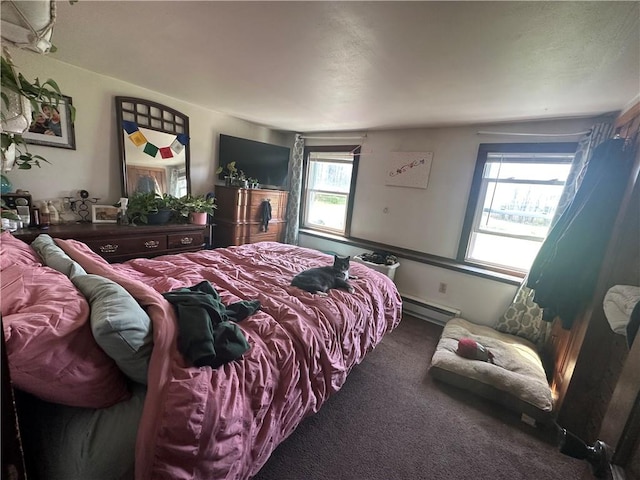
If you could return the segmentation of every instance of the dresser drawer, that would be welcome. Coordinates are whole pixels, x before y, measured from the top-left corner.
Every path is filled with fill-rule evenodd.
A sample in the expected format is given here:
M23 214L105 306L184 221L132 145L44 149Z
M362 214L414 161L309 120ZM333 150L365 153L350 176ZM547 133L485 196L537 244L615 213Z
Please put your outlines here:
M287 197L280 192L276 191L267 191L263 190L257 191L253 190L251 193L249 209L249 221L260 222L262 219L262 203L266 201L270 202L272 219L284 219L286 210L286 201Z
M250 243L254 243L264 241L273 241L282 242L284 238L284 234L285 228L286 223L282 223L278 222L274 223L270 222L268 228L266 232L260 230L260 226L253 224L250 234Z
M168 248L171 249L180 249L192 247L201 246L204 242L204 232L189 232L187 233L171 234L167 236Z
M140 237L125 237L118 239L94 240L88 240L84 242L97 253L106 258L134 254L138 254L141 256L151 254L155 251L167 250L167 236L162 234L156 235L148 235Z

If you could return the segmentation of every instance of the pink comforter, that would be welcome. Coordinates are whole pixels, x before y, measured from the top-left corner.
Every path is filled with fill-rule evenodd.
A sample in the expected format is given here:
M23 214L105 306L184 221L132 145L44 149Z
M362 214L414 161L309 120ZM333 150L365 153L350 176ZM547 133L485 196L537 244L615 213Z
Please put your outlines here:
M351 273L360 277L352 281L356 293L333 289L327 297L309 294L289 285L293 276L304 268L332 264L332 257L308 249L276 243L265 243L147 259L137 259L121 264L109 265L80 242L55 240L61 247L90 273L102 275L123 285L146 307L153 321L154 347L149 370L148 390L136 445L136 479L246 479L258 472L276 446L292 432L305 416L317 411L330 395L342 386L350 370L397 325L401 317L401 300L393 283L386 277L362 265L352 263ZM176 349L176 324L174 309L159 293L193 285L207 279L220 293L225 305L240 300L260 300L263 309L239 324L251 347L243 358L216 369L189 367Z

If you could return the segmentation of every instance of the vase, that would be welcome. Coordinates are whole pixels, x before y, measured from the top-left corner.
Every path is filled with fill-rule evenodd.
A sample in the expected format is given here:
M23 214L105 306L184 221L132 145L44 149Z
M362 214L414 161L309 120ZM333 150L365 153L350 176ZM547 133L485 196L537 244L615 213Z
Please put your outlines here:
M172 212L170 209L159 210L157 213L152 213L147 215L147 224L152 225L162 225L168 223Z
M206 225L207 223L207 218L208 214L205 212L191 212L189 216L189 220L191 224L202 225Z
M3 174L0 174L0 190L3 195L11 192L13 188L11 181Z

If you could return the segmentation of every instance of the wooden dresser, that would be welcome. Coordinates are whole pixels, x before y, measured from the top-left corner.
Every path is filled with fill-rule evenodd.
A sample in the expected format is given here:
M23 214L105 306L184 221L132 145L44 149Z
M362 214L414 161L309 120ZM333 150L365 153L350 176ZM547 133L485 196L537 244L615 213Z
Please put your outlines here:
M214 243L215 247L223 247L263 241L283 241L286 224L285 218L288 198L288 192L280 190L251 189L223 186L215 186L216 202L218 206L215 215L216 232ZM271 218L265 226L263 219L264 206L263 202L269 202L271 209Z
M118 262L137 257L152 257L158 255L197 251L203 248L205 243L205 226L189 224L172 224L153 226L125 226L110 224L77 223L52 226L45 230L35 229L23 229L13 232L14 236L28 243L32 242L38 235L45 233L55 238L72 239L84 242L94 251L110 262Z

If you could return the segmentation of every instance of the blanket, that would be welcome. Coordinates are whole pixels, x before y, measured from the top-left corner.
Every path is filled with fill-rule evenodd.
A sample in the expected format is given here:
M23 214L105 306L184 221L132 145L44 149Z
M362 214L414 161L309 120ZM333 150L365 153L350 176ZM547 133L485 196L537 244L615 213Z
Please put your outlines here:
M354 293L334 289L325 297L310 294L290 285L291 278L305 268L331 264L332 257L310 249L270 242L148 259L138 259L111 265L89 250L85 244L71 240L56 240L59 246L88 272L109 278L128 290L145 308L153 323L154 347L149 365L148 388L136 443L136 479L246 479L258 472L276 446L288 436L305 417L317 411L325 401L343 385L351 369L399 323L401 316L401 300L393 281L361 264L352 264L352 273L359 278L353 282ZM190 366L177 349L177 320L175 310L161 293L194 285L204 280L213 285L226 305L245 300L259 300L261 309L238 324L250 346L244 357L216 368Z

